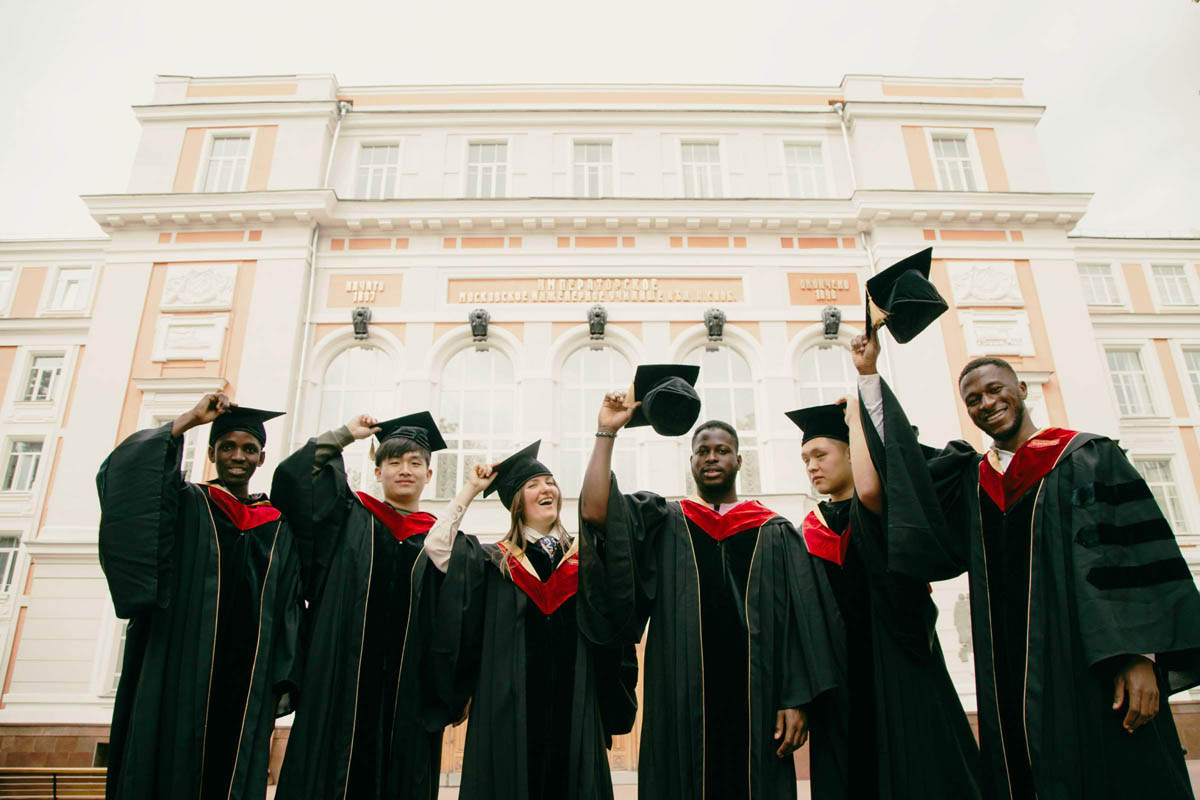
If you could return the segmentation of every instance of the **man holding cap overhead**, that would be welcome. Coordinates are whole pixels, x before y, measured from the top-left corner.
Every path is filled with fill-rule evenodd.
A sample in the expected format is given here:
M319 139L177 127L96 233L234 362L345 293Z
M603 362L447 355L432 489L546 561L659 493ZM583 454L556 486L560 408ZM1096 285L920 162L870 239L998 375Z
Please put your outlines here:
M967 572L970 582L983 789L988 796L1022 798L1192 798L1182 749L1166 697L1200 683L1200 595L1169 525L1146 484L1112 439L1062 428L1036 429L1025 405L1027 389L1007 362L993 357L968 362L960 374L959 391L970 418L994 443L985 456L959 440L938 451L920 446L897 400L877 374L878 337L852 342L862 401L874 424L863 426L887 497L882 520L887 539L889 568L920 581L948 579Z
M432 476L431 455L446 446L430 413L422 412L382 422L363 414L307 443L277 469L273 492L281 504L307 512L312 523L302 534L307 590L311 598L311 640L303 684L306 701L295 718L276 796L279 800L341 798L353 800L434 798L437 793L443 720L423 691L429 683L422 673L441 575L430 563L421 545L436 517L419 510L420 496ZM383 489L383 501L349 487L341 453L346 445L375 434L375 475Z
M756 502L739 502L735 486L741 462L736 431L724 421L703 422L692 434L691 468L699 496L675 503L648 492L622 496L609 467L615 439L622 427L645 423L666 436L686 433L698 417L700 401L693 387L698 368L671 365L639 368L630 395L607 394L599 413L597 439L581 491L580 624L585 634L597 643L638 642L649 619L645 657L644 715L639 762L639 796L648 800L794 798L796 785L792 754L807 737L804 707L835 685L834 655L821 604L832 603L825 580L814 571L791 524Z
M840 615L829 622L843 639L846 657L841 687L816 703L812 711L811 772L814 798L971 798L981 796L977 780L978 748L945 663L934 629L937 611L926 584L888 571L887 552L878 515L883 504L880 482L870 459L855 403L815 406L786 413L803 432L801 454L813 489L827 497L803 521L803 535L815 568L828 578Z
M101 504L99 555L117 615L129 621L111 728L106 797L124 800L173 797L264 798L274 716L290 713L297 690L294 684L302 611L300 556L287 522L263 494L251 494L248 484L265 457L265 422L283 413L234 406L224 394L210 394L171 423L135 433L123 441L103 463L96 480ZM180 472L185 431L212 422L207 456L216 466L217 480L201 485L186 482Z

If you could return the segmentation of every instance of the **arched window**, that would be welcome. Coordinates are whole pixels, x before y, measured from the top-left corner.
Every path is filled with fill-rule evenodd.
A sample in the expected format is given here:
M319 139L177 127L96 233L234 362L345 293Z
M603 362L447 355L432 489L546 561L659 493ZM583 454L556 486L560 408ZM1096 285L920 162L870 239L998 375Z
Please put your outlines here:
M482 349L468 348L457 353L447 363L442 376L437 423L449 447L435 456L434 497L452 498L463 483L465 471L477 463L492 463L510 454L517 444L526 444L515 440L517 390L512 362L504 353L494 348Z
M338 354L327 366L321 386L320 422L319 433L336 428L357 414L367 413L382 419L389 419L398 413L396 388L399 366L389 354L375 347L351 347ZM379 485L374 479L373 464L370 457L371 440L360 440L347 447L343 454L348 480L354 488L379 494Z
M630 362L623 354L611 347L596 349L585 347L570 354L563 363L559 394L561 456L556 468L556 477L565 497L575 497L579 494L585 469L594 443L595 421L604 395L608 392L627 388L634 371ZM624 491L636 490L635 458L636 452L629 440L637 436L636 429L629 432L633 436L623 436L625 446L616 446L613 456L613 469Z
M857 393L857 374L849 351L843 345L832 343L823 343L808 348L798 358L796 372L798 391L798 408L831 403L846 395Z
M762 491L757 439L754 388L749 364L742 355L726 346L711 350L706 347L698 347L688 354L683 363L699 365L701 369L697 384L702 403L699 423L711 419L723 420L734 426L739 435L739 450L743 460L738 486L739 493L754 494ZM689 467L687 477L688 492L695 489Z

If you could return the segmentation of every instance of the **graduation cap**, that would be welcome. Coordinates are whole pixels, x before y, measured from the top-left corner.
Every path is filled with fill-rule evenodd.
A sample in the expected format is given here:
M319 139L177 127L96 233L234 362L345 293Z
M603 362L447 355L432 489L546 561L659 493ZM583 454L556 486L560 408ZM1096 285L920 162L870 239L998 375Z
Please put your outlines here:
M542 475L552 474L551 470L536 459L542 440L537 440L521 450L511 455L498 464L494 469L496 476L492 483L484 492L484 498L495 492L499 493L501 501L506 508L512 508L512 502L517 493L529 479Z
M887 325L898 344L907 343L923 330L949 307L929 278L932 248L927 248L900 261L866 281L866 317L869 336L882 325Z
M850 438L849 429L845 421L845 407L837 404L826 404L785 412L786 416L803 432L802 445L816 438L829 438L848 443Z
M659 365L639 365L636 371L631 394L634 401L641 401L641 406L635 409L626 427L630 428L650 425L659 434L665 436L679 436L688 432L697 420L700 410L700 399L694 387L700 368L692 365L663 364Z
M420 447L432 453L446 448L447 446L431 414L427 410L377 423L381 430L375 435L380 445L392 439L402 438L411 440Z
M232 431L242 431L250 434L258 439L261 447L265 448L266 442L265 421L284 415L286 412L256 409L243 406L231 405L228 410L216 417L211 426L209 437L209 446L214 445L219 438Z

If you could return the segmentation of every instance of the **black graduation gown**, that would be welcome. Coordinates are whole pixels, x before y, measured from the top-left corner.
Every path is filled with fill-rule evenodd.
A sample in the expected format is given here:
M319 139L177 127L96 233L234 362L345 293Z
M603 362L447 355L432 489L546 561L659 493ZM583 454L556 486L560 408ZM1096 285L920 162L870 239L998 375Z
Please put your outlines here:
M555 566L539 548L529 547L524 563L507 557L500 545L481 545L473 536L457 535L440 599L432 659L442 701L458 719L470 701L460 797L505 800L611 800L613 793L606 751L613 736L630 731L636 715L637 660L633 647L602 647L591 644L580 634L576 619L577 556L572 555Z
M288 524L261 494L245 505L220 487L187 483L181 477L182 437L172 437L169 424L130 435L104 462L97 477L101 509L99 556L118 616L129 620L121 675L115 700L110 739L106 797L123 800L147 798L264 798L266 791L270 743L275 715L289 713L297 694L291 678L298 666L302 612L299 559Z
M778 710L806 706L836 685L839 657L828 621L838 617L825 577L814 569L792 524L755 503L744 503L718 521L713 511L709 533L685 515L682 504L650 493L622 495L613 476L604 530L581 523L580 568L580 625L591 640L602 642L638 642L649 620L644 658L644 711L639 759L639 797L657 800L784 798L796 796L794 759L777 757L774 730Z
M413 800L437 797L443 719L432 713L426 694L425 658L440 575L423 552L424 533L433 524L433 516L421 513L405 516L368 496L361 496L349 489L340 453L329 460L313 475L314 439L279 465L272 488L284 508L310 509L311 526L297 529L302 541L310 605L311 642L302 685L307 700L295 717L276 796L278 800L346 798L350 800Z
M855 499L823 503L806 518L802 526L810 556L828 578L841 615L847 660L843 686L816 704L810 725L812 790L813 798L977 798L979 750L945 663L935 631L937 610L926 584L887 570L887 555L879 519Z
M890 504L886 522L890 566L920 580L940 580L969 572L984 791L992 797L1087 798L1192 798L1180 741L1165 697L1200 683L1200 597L1172 532L1144 481L1111 439L1053 428L1023 445L1002 479L995 470L986 480L999 502L986 489L980 455L965 442L955 441L940 451L920 447L895 397L884 384L884 447L871 426L866 426L871 447L886 463ZM1126 709L1112 711L1113 676L1130 654L1155 654L1163 702L1154 720L1131 736L1121 728Z

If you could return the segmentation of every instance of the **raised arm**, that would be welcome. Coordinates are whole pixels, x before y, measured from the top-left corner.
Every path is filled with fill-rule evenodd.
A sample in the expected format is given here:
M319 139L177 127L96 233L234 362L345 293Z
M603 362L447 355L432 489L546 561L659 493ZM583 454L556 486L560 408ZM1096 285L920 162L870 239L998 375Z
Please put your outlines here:
M863 396L862 403L855 397L844 398L846 421L850 434L851 463L856 492L862 505L874 514L880 513L883 505L883 487L873 461L863 426L861 410L865 406L878 434L882 440L882 398L878 396L878 374L876 364L880 350L880 338L875 336L868 340L863 335L852 340L851 349L852 358L860 377L860 391Z
M468 506L477 495L487 489L495 479L494 465L477 464L467 473L467 480L455 498L451 500L445 511L429 531L423 543L423 547L427 556L436 568L443 573L447 572L453 550L454 538L458 531Z
M102 464L97 477L101 516L98 540L100 560L118 617L127 618L168 605L174 558L176 528L184 482L180 472L183 436L190 429L212 421L232 406L225 394L213 393L204 396L196 406L178 417L171 425L137 432L125 439Z
M605 527L611 484L611 465L613 449L618 431L627 424L634 410L641 403L626 403L626 395L622 393L607 393L599 412L596 438L591 457L588 463L580 495L580 515L584 521L599 528Z

